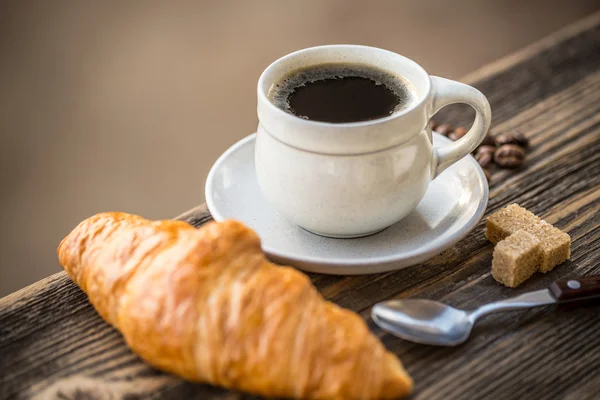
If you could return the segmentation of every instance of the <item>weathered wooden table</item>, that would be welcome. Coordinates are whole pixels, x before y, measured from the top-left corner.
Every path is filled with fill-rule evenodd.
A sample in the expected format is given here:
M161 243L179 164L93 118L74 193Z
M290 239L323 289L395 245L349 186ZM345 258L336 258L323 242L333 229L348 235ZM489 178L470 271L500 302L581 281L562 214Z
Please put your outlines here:
M399 355L416 383L415 399L600 399L600 302L537 309L491 316L475 329L472 339L457 348L439 348L409 343L382 333L368 318L373 303L386 299L415 296L441 300L460 307L469 307L543 287L558 278L600 273L600 14L596 14L521 51L484 68L465 78L489 97L494 116L493 133L516 127L526 133L532 142L525 165L517 171L498 171L493 174L488 214L512 202L518 202L569 233L573 240L571 260L546 275L536 275L521 288L512 290L497 284L490 275L492 247L483 237L483 222L466 238L448 251L421 265L386 274L346 277L311 275L314 283L326 297L361 314L389 349ZM148 367L126 347L118 332L104 323L88 302L82 291L63 273L58 273L0 300L0 398L133 399L141 397L179 398L253 398L242 394L186 382ZM436 119L464 125L472 116L463 108L447 110ZM201 206L178 217L198 226L212 220L205 207Z

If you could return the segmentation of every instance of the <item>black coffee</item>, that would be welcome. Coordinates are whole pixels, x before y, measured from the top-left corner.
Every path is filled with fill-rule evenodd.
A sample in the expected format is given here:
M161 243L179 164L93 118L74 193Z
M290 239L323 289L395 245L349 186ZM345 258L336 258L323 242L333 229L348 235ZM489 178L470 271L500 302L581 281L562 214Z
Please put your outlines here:
M336 123L366 121L385 117L410 105L415 101L414 90L401 78L379 69L361 64L339 63L333 63L314 66L293 71L281 80L273 85L268 94L271 101L278 107L299 117L311 120Z

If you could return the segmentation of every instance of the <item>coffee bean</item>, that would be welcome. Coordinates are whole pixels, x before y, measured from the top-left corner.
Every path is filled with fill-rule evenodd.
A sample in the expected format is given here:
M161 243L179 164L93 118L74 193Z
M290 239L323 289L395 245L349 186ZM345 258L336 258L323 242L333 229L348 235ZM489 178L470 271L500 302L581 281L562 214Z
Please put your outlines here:
M488 184L491 180L491 174L488 169L484 168L483 170L486 178L488 182Z
M487 167L492 163L493 159L493 153L487 153L483 152L485 153L479 153L474 156L482 168L486 168Z
M443 125L439 125L436 130L439 134L446 136L448 136L449 133L451 133L453 129L451 125L447 124L441 124Z
M480 148L485 147L488 149L493 148L493 151L495 151L496 147L494 138L488 135L483 139L483 140L478 146L471 154L476 155Z
M483 168L488 167L492 162L494 158L494 154L496 150L495 146L483 145L485 146L479 146L476 151L475 158L481 166Z
M468 131L468 130L463 127L459 127L454 130L454 131L449 133L447 137L454 141L455 141L463 137Z
M524 148L528 147L529 141L521 132L517 131L510 131L508 132L502 133L496 136L495 140L498 147L506 144L518 145Z
M484 152L488 153L488 152L493 154L496 150L496 147L491 145L481 145L476 149L476 153L480 153Z
M432 120L430 122L430 126L432 130L436 130L436 129L439 125L436 121Z
M523 162L525 158L525 150L521 147L517 145L511 144L506 144L501 146L495 151L494 156L494 162L499 166L503 168L516 168L520 166Z

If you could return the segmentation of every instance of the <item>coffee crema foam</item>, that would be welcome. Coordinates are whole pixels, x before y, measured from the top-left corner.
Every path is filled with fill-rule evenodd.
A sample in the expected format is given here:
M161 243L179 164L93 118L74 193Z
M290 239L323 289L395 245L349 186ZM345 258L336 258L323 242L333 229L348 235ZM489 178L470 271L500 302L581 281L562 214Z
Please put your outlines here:
M369 80L373 81L377 86L382 85L395 95L394 107L385 115L390 115L408 107L416 101L416 91L412 85L403 78L370 65L349 63L328 63L301 68L291 72L273 84L269 90L267 96L272 103L279 108L293 115L306 119L314 119L309 116L299 114L293 110L290 104L290 98L295 95L296 91L312 83L330 80L340 80L344 78L351 78Z

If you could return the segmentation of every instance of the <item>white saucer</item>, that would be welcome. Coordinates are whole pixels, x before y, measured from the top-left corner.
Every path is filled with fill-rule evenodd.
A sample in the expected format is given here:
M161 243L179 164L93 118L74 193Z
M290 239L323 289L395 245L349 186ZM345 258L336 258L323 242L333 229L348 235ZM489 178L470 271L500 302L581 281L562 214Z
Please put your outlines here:
M488 199L488 187L484 172L472 156L466 157L449 168L430 184L427 192L415 211L398 223L374 235L353 239L341 239L327 238L313 234L289 222L277 213L262 196L256 180L254 159L255 133L232 145L214 164L208 176L205 191L208 208L215 220L236 219L253 228L261 238L263 250L273 261L313 272L342 275L379 273L399 269L422 262L440 253L466 236L476 225L484 213ZM448 139L434 132L434 146L450 143Z

